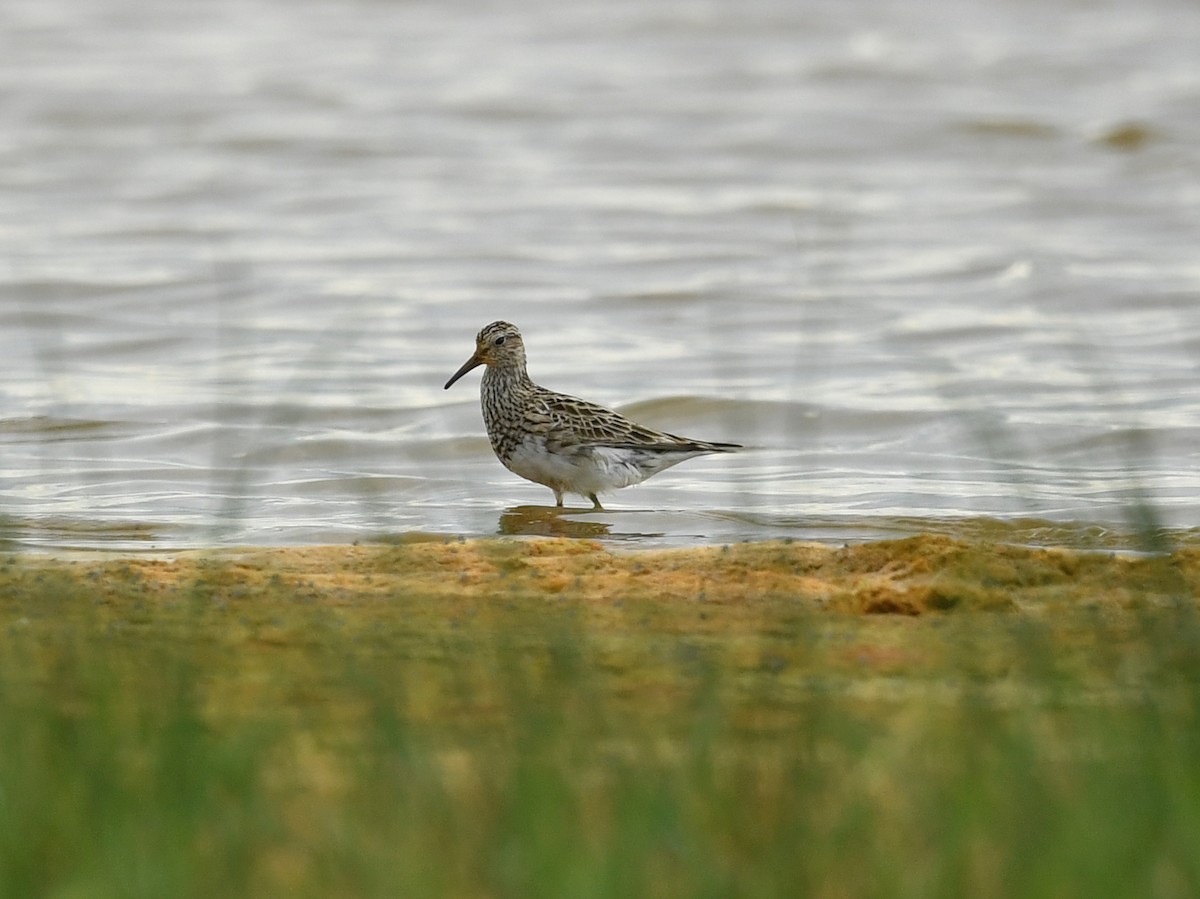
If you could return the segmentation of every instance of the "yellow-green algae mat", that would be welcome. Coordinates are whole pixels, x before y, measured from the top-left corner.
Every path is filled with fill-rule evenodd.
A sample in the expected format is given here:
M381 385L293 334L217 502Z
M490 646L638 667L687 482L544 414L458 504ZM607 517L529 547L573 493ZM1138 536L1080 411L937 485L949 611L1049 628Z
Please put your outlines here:
M1200 892L1200 549L1141 556L1031 548L929 536L844 547L782 542L623 552L585 541L419 540L400 545L313 547L68 560L11 555L0 560L0 894L84 896L923 896L1192 896Z
M334 608L408 596L437 601L428 610L432 617L452 616L462 605L497 600L573 600L592 608L600 621L616 601L635 600L659 603L664 614L693 610L699 600L713 617L734 626L752 610L784 604L835 613L918 615L954 611L1034 612L1042 606L1087 602L1116 610L1182 594L1196 595L1200 578L1200 548L1187 547L1165 555L1125 554L964 542L938 535L841 547L785 541L615 553L596 542L555 539L528 541L419 539L397 545L372 544L184 552L168 558L138 556L76 560L9 556L5 578L55 573L86 580L99 597L116 602L136 596L143 600L206 584L225 600L290 601L298 597Z

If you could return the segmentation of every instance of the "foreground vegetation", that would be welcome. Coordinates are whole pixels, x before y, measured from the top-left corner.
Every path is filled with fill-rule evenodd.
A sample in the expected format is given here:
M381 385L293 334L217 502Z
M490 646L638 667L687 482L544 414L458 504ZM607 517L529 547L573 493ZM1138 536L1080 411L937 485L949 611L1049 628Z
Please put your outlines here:
M1200 550L1134 559L976 544L930 537L841 549L775 543L615 556L589 543L444 543L264 551L213 557L60 562L13 556L0 561L0 895L29 897L350 896L478 897L733 896L842 897L1195 896L1200 890Z

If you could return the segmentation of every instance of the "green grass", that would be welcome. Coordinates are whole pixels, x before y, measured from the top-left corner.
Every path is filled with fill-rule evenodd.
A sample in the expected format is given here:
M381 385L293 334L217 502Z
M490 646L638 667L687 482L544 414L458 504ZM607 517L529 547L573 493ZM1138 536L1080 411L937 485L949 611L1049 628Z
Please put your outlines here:
M577 600L506 593L444 608L418 595L335 602L276 581L247 595L218 564L184 589L158 589L130 571L112 581L10 559L0 575L0 897L380 896L459 897L1188 897L1200 894L1200 647L1193 597L1164 595L1161 581L1116 605L1079 603L1048 613L964 609L918 617L845 615L783 603L725 635L656 616L656 600L624 603L605 627L596 627Z

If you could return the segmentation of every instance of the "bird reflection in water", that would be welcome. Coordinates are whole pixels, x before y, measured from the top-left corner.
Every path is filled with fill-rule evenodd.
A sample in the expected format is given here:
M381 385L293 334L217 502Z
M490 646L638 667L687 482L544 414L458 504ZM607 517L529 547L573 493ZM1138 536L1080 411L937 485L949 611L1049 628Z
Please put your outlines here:
M560 537L579 539L599 538L611 536L611 525L602 521L582 520L563 514L562 508L539 506L516 506L505 511L499 518L498 533L502 535Z

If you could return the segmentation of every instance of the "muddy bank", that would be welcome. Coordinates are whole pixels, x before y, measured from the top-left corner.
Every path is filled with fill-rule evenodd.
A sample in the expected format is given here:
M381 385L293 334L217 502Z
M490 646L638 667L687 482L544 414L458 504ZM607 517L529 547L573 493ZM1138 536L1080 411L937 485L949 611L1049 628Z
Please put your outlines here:
M303 602L340 606L393 597L423 597L446 608L489 601L572 601L596 605L631 602L686 606L696 603L730 612L781 603L834 613L920 615L973 611L1033 613L1051 608L1084 605L1119 610L1200 597L1200 548L1184 548L1166 556L1141 557L965 542L942 536L922 536L847 547L781 542L615 553L595 542L552 539L529 541L428 539L400 545L321 546L185 553L169 558L125 558L66 561L10 556L0 572L6 592L18 589L20 580L55 575L83 581L102 599L175 595L202 590L226 601Z

